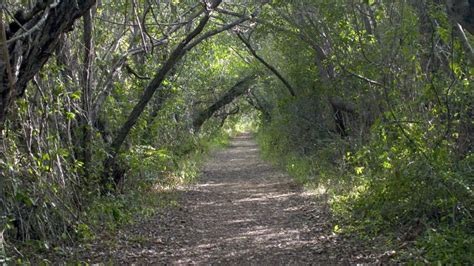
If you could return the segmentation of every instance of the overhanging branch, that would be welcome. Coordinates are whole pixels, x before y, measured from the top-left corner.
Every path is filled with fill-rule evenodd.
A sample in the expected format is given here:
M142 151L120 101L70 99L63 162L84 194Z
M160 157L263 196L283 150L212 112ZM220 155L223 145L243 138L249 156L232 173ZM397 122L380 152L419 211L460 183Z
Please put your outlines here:
M279 72L276 68L272 66L268 63L260 56L258 55L251 45L248 40L247 40L239 33L237 33L238 38L242 41L252 55L266 67L283 83L288 90L292 97L296 97L296 94L294 89L293 88L289 83Z
M199 131L204 122L213 116L213 114L219 110L223 107L229 104L237 98L245 93L249 87L251 82L257 77L253 75L245 78L236 83L233 87L224 94L215 102L207 108L202 111L198 112L194 117L193 122L193 127L195 131Z

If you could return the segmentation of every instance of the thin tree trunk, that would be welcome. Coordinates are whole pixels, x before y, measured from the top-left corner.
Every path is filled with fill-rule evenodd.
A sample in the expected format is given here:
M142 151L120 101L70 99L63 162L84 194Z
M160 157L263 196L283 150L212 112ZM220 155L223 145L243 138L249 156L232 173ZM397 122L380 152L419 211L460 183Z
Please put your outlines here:
M92 15L92 10L90 10L83 16L83 21L84 27L83 31L84 53L84 59L82 80L83 84L82 102L83 114L81 124L83 133L82 140L82 158L84 165L84 174L85 180L88 180L90 175L90 165L92 153L91 149L92 135L92 127L90 113L91 115L91 99L93 75L92 64L94 55L92 34L93 30Z
M0 93L1 97L0 106L0 112L3 112L3 110L7 110L8 104L10 100L11 94L13 90L13 85L12 74L10 64L10 60L8 52L8 47L6 43L6 36L4 20L3 15L3 7L0 11L0 40L1 44L0 61L1 66L0 69ZM6 257L4 245L4 228L6 227L7 219L7 212L5 192L6 178L5 173L0 173L0 257ZM2 138L3 124L0 120L0 139ZM1 5L4 7L5 1L0 1ZM0 113L0 117L1 119L2 113Z

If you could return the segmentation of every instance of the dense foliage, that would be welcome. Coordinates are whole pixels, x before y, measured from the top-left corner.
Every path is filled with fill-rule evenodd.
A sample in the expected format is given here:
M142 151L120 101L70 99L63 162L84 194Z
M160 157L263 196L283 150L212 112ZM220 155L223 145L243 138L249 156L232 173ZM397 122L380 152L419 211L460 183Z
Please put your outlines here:
M24 1L3 1L0 29L3 33L0 61L2 83L0 110L0 257L21 257L14 247L59 252L65 244L93 239L99 228L106 226L110 230L139 216L152 215L154 206L166 201L163 192L196 176L200 162L208 148L223 142L232 130L251 127L258 130L259 141L267 157L286 168L298 181L325 191L337 222L336 232L354 232L364 237L382 236L386 244L407 248L408 252L397 259L474 263L473 183L474 179L474 86L473 49L472 1L405 0L395 1L376 0L224 1L160 1L124 0Z
M281 163L296 177L304 183L321 185L327 190L334 213L343 224L342 231L357 231L370 237L384 235L391 241L397 240L396 245L404 245L416 239L419 255L436 261L473 263L473 200L472 187L474 179L472 150L474 137L473 110L474 95L473 84L472 51L468 44L472 42L472 36L465 40L459 28L453 27L446 14L444 6L424 1L411 1L361 3L338 1L301 1L301 5L283 3L273 11L282 16L282 23L289 31L301 33L288 39L273 39L271 48L262 52L273 53L280 50L281 58L275 57L273 64L281 67L298 90L297 97L285 97L272 90L271 120L262 124L260 140L268 155Z

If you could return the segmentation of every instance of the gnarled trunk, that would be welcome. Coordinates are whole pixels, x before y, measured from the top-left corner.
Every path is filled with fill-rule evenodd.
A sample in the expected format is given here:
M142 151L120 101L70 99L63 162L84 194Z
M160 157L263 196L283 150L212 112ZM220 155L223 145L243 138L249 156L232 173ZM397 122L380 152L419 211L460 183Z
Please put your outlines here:
M11 23L6 33L5 40L3 47L3 54L9 56L1 58L0 67L0 71L2 79L0 83L0 128L2 128L9 110L11 103L17 98L23 95L29 81L38 73L41 68L53 54L60 38L61 34L71 29L75 21L82 16L95 4L95 0L64 0L59 2L51 1L39 1L35 7L26 12L20 11L16 13L16 21Z

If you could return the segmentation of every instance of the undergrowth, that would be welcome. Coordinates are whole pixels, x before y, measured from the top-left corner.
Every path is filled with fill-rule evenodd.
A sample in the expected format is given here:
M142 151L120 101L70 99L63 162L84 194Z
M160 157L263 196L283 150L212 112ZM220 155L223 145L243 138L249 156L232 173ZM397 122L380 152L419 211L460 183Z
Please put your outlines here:
M325 138L308 151L300 148L306 144L278 126L277 122L260 129L258 136L258 142L262 148L264 157L283 168L296 180L302 184L314 187L321 186L325 187L336 225L335 233L354 233L362 238L372 239L377 238L386 243L386 248L399 250L397 260L401 262L457 263L466 264L474 264L474 225L472 217L474 202L474 198L471 190L474 174L472 167L474 158L472 154L459 161L449 150L448 145L439 145L435 150L421 146L423 142L415 139L419 146L413 147L411 141L396 133L396 128L377 125L373 127L370 139L364 145L353 143L349 140L332 137ZM425 137L420 133L419 138Z
M194 181L198 175L200 167L207 157L210 151L224 147L228 144L230 135L234 132L217 131L199 139L195 138L190 138L173 147L164 147L160 149L156 149L151 146L135 146L125 157L121 158L123 163L129 167L124 183L118 189L120 193L105 195L90 194L90 199L80 212L74 215L76 220L70 223L70 228L66 228L58 241L38 240L31 240L15 243L9 243L6 247L6 253L11 255L3 262L20 264L29 263L49 263L50 259L61 258L67 260L78 247L86 248L95 241L116 234L120 228L151 218L161 209L178 207L179 203L176 188Z

